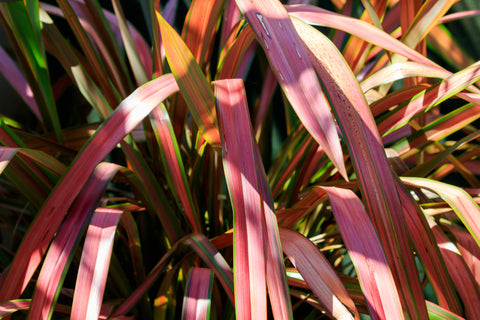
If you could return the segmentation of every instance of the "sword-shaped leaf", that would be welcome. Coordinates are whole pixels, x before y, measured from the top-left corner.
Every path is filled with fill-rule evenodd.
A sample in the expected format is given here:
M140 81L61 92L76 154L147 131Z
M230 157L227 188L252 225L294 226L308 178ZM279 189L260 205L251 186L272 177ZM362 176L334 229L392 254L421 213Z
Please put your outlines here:
M212 270L205 268L200 268L196 267L191 269L190 270L188 276L183 303L182 319L199 319L197 320L206 319L204 320L210 319L210 314L211 300L213 281L213 274Z
M387 133L398 128L420 113L442 102L468 87L480 79L480 63L475 63L475 64L450 76L431 88L427 89L416 96L403 108L397 108L394 112L390 114L382 121L378 124L378 129L381 134Z
M220 147L220 139L214 106L215 100L209 84L197 63L183 40L169 24L164 19L159 12L156 12L157 22L160 28L163 43L165 47L165 54L170 67L178 83L180 90L195 121L201 133L206 140L215 147Z
M58 141L62 143L61 129L47 67L46 56L45 49L40 35L41 29L38 10L31 10L35 5L38 6L38 1L29 1L28 9L22 1L16 1L14 2L0 3L0 19L8 28L4 29L11 38L18 50L17 55L25 76L29 83L33 92L33 96L40 111L45 126L47 130L53 130Z
M350 153L359 184L367 209L382 245L394 277L403 307L412 318L421 319L427 319L427 313L421 288L418 280L417 271L411 251L400 200L395 183L375 122L357 81L338 50L330 40L319 31L297 19L293 19L298 32L305 39L309 40L304 42L308 48L309 56L317 71L325 88Z
M98 208L95 212L88 228L79 268L72 308L71 319L98 319L102 302L113 245L114 237L117 225L123 211L116 209Z
M329 196L333 212L341 234L357 272L358 277L369 308L372 319L405 319L403 313L400 301L395 283L381 244L371 221L360 199L351 190L332 187L323 187Z
M285 254L302 276L311 290L333 316L335 319L359 319L358 312L353 301L350 297L342 282L329 262L312 242L303 236L289 229L280 228L280 234L283 250Z
M436 193L449 204L463 223L477 243L480 247L480 208L467 192L460 188L452 185L441 182L428 179L418 178L412 178L402 177L402 181L416 187L428 189Z
M210 61L210 55L211 55L214 43L215 30L218 24L218 19L223 8L224 0L202 1L204 0L194 0L190 6L189 10L186 17L182 33L186 44L192 53L200 68L205 68L205 64Z
M34 232L28 232L21 245L10 269L5 279L0 290L0 300L5 301L13 299L19 296L27 285L41 260L49 243L56 232L66 212L99 162L103 160L117 144L147 116L149 112L168 96L177 91L178 87L172 75L167 75L152 81L138 89L122 102L119 106L90 139L74 161L67 172L54 189L38 214L36 219L30 228ZM26 264L24 258L29 257Z
M101 163L96 169L77 198L51 246L47 254L38 278L29 313L29 319L42 319L51 317L58 296L76 248L88 224L91 215L98 205L98 201L111 179L119 169L118 165L106 163Z
M295 30L283 5L278 0L257 0L253 1L240 0L236 1L240 9L244 14L269 60L272 70L276 73L277 79L284 93L303 124L313 137L323 148L333 163L344 178L348 179L346 172L339 140L326 98L323 94L314 70L309 60L302 41Z
M218 112L220 117L224 171L234 213L234 266L235 288L235 304L243 307L236 309L237 319L248 319L252 317L266 318L267 305L266 296L266 281L270 294L270 298L276 318L287 319L292 317L288 291L278 235L276 220L273 211L273 204L257 146L253 136L243 83L240 79L214 81Z
M190 188L185 171L179 148L168 113L164 105L161 104L151 112L151 120L156 139L160 146L161 159L164 164L167 178L172 187L172 190L175 190L174 194L178 199L182 205L188 220L193 228L194 232L200 232L202 229L198 214L195 208Z
M0 319L2 319L7 316L17 311L30 309L29 308L31 303L31 299L25 299L21 300L14 300L1 303L0 304Z
M310 24L325 26L345 31L362 39L385 49L399 54L414 61L436 66L436 64L421 54L410 48L387 33L364 21L332 12L327 10L310 5L300 5L296 6L288 6L287 9L290 14Z

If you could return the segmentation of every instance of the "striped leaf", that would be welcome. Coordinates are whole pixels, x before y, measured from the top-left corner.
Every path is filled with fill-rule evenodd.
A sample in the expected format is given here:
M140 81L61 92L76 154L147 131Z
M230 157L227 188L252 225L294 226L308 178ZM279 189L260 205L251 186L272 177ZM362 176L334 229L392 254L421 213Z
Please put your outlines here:
M176 32L163 18L159 12L156 13L157 22L160 28L163 43L165 47L165 54L170 67L178 83L180 90L195 121L201 133L206 140L215 147L220 146L220 139L214 105L214 97L210 86L200 68L183 40Z
M197 320L206 319L204 320L210 319L210 314L211 300L213 281L213 272L209 269L196 267L189 270L183 303L182 319L199 319Z
M248 108L242 80L238 79L214 81L218 110L221 122L222 150L225 175L234 213L234 255L235 303L244 307L236 309L238 319L247 319L253 316L263 318L267 316L266 285L267 281L274 312L277 318L286 319L291 318L291 308L288 297L288 292L278 236L277 225L273 212L273 204L258 150L253 135L248 113Z
M33 96L40 111L41 117L47 130L54 132L58 142L62 143L61 129L47 67L45 48L40 35L41 29L38 8L36 11L34 6L38 7L38 0L28 2L28 7L22 2L17 1L0 3L0 17L4 24L9 27L6 32L11 37L11 41L18 46L17 56L27 79L33 92Z
M350 256L352 260L370 311L371 319L405 319L394 280L379 239L361 200L350 190L331 187L323 187L329 196L335 218Z
M161 104L151 112L151 120L156 139L160 146L160 151L166 174L170 184L175 191L174 195L180 199L178 199L182 205L188 220L193 228L194 232L199 232L202 228L200 222L199 217L194 205L192 196L178 145L168 113L164 105Z
M118 170L119 166L107 163L101 163L96 169L73 204L63 224L49 249L41 269L33 297L29 315L29 319L40 319L51 318L55 304L76 248L86 228L92 214L98 205L98 201L112 178Z
M309 56L317 71L325 88L350 153L361 191L369 214L374 225L390 265L402 303L410 317L418 319L427 319L427 313L415 265L411 251L400 199L396 189L395 180L390 169L381 140L371 113L364 96L353 74L332 42L320 32L297 19L293 19L298 32L305 39L309 39L305 43L308 47Z
M329 262L312 242L301 235L288 229L281 228L280 233L281 241L284 253L303 277L312 291L335 319L360 319L354 303L348 294L342 282Z
M163 100L178 89L173 76L168 75L152 81L138 89L127 98L121 104L95 133L74 161L67 172L52 192L48 200L44 204L30 230L35 230L26 235L18 251L21 255L17 255L10 269L16 272L9 272L2 284L0 291L0 300L5 301L19 296L26 286L41 260L49 243L56 232L66 212L99 162L132 130L136 127L149 112ZM28 263L24 263L24 257L29 257Z
M401 180L410 185L420 188L424 188L432 191L436 193L449 204L466 227L479 246L480 246L480 208L467 192L460 188L455 186L434 180L418 178L406 178L406 177Z
M31 301L30 299L24 299L20 300L14 300L1 303L0 304L0 319L2 319L17 311L29 309Z
M99 318L108 271L116 228L122 212L117 209L98 208L95 212L88 228L79 268L72 308L71 319L95 319Z
M262 46L269 60L272 70L276 73L277 79L285 94L302 123L312 136L323 148L343 177L347 178L343 157L339 141L326 99L323 94L314 70L309 60L302 41L295 30L283 5L278 0L256 1L239 0L237 3L256 35L258 41Z

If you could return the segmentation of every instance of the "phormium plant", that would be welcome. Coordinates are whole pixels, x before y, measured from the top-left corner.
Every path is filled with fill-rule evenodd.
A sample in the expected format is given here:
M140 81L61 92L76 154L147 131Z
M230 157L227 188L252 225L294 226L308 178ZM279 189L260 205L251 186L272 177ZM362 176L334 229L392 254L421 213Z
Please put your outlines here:
M478 153L480 133L475 122L480 116L480 66L468 56L476 50L459 45L462 24L480 11L464 9L453 0L374 0L300 1L256 0L128 1L64 0L44 1L0 1L0 21L7 40L0 48L0 71L29 108L10 116L7 109L23 107L3 100L0 122L0 270L0 317L39 319L180 319L267 319L448 319L480 319L480 209L477 203L480 190Z

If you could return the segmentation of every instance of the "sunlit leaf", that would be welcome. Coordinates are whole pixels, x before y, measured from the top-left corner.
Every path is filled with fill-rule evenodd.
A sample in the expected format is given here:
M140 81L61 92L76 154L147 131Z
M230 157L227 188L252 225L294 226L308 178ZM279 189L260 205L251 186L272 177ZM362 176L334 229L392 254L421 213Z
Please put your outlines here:
M367 213L364 208L362 203L352 191L345 189L330 187L323 187L330 199L333 211L335 215L337 223L350 256L355 266L363 292L365 295L369 309L373 319L383 319L387 317L398 317L398 319L404 319L404 317L396 286L381 245L374 228Z
M116 228L118 222L123 211L117 209L97 208L89 225L87 233L80 263L73 302L71 319L96 319L99 317L107 276Z
M111 179L119 169L117 165L102 163L96 169L72 206L67 217L64 222L50 248L46 256L38 279L36 285L36 289L32 299L29 319L37 319L50 318L51 316L63 282L76 248L87 226L89 219L96 208L100 198Z
M31 303L31 299L25 299L21 300L14 300L6 302L0 303L0 319L2 319L10 314L20 310L25 310L29 309Z
M358 83L337 49L329 39L320 32L297 19L293 19L296 27L303 38L308 39L305 43L308 47L309 56L317 71L325 88L350 153L355 170L368 212L381 242L398 288L402 305L412 317L423 319L427 318L426 306L420 302L423 296L420 285L417 280L417 272L411 252L400 201L392 174L374 120Z
M181 38L176 32L163 18L159 12L156 12L157 22L159 24L162 36L162 40L165 46L165 53L171 69L177 81L183 96L196 123L205 139L215 147L220 146L220 140L214 105L214 97L211 88L202 72L188 48Z
M235 302L245 307L241 310L237 309L237 317L241 319L255 315L266 318L266 281L268 284L272 305L277 306L273 311L281 319L291 318L291 307L289 301L285 299L288 294L282 260L277 230L276 220L273 215L273 205L266 181L259 155L252 132L242 80L238 79L222 80L214 82L216 96L221 123L223 159L226 180L235 214L234 239L234 252ZM270 275L265 274L266 269Z
M452 208L468 230L479 246L480 246L480 208L478 205L465 191L458 187L434 180L418 178L408 178L406 177L401 179L406 183L414 186L428 189L436 193L446 201Z
M285 9L280 2L272 0L266 1L246 1L242 0L237 3L254 31L258 41L262 46L269 60L271 68L276 74L278 81L290 103L305 127L319 144L321 145L341 174L346 178L346 173L338 137L328 106L328 102L323 94L315 73L306 53L301 40L294 28Z
M333 316L338 319L358 319L358 313L353 302L347 292L341 281L328 261L312 243L301 235L288 229L280 228L280 235L283 249L286 255L300 273L316 296Z
M138 89L122 102L116 110L97 131L95 135L89 140L84 148L46 201L30 229L35 230L42 230L42 232L29 232L24 239L10 270L15 270L15 272L9 272L0 289L0 300L9 300L21 294L40 262L50 241L57 230L66 212L97 165L117 144L126 135L137 126L144 117L159 103L178 89L173 76L168 75L152 81ZM29 263L24 263L25 256L29 259Z
M213 280L213 274L212 270L204 268L193 268L190 269L187 281L183 305L182 319L210 319L210 314L211 299Z

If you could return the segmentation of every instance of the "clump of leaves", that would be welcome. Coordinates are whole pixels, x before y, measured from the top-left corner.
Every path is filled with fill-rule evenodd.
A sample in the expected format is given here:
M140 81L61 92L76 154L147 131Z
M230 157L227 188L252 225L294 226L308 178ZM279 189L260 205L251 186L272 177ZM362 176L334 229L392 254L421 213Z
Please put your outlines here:
M477 319L480 308L480 234L478 139L480 69L448 28L453 21L479 15L477 10L447 14L456 1L331 1L328 10L301 0L285 5L276 0L173 1L128 3L60 0L50 3L13 1L0 3L0 20L10 45L0 49L0 70L31 111L22 121L4 115L0 120L1 245L0 317L56 318L69 315L73 319L267 318L402 319ZM143 12L141 23L129 23L131 12Z

